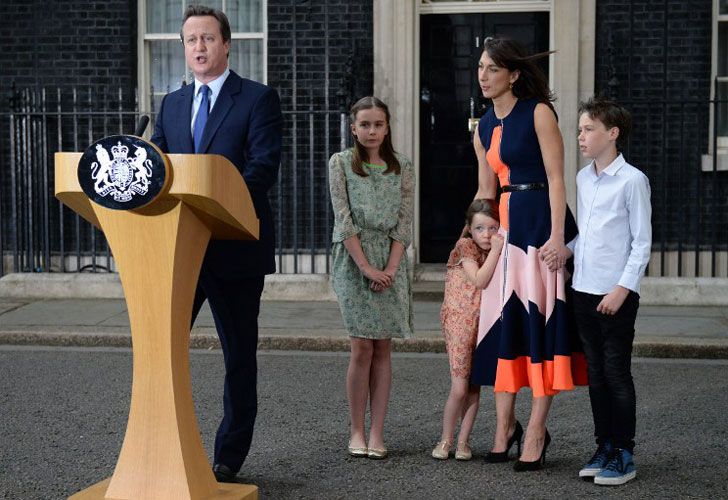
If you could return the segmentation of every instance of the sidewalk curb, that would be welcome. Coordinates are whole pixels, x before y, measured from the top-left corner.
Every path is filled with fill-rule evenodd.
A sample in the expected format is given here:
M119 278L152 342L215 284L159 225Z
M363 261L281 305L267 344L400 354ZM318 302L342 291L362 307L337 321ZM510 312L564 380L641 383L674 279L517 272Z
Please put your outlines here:
M13 273L0 277L0 299L31 299L36 300L59 299L125 299L119 273ZM288 301L337 301L327 274L273 274L265 276L265 286L260 300L269 301L283 300Z
M0 299L124 299L118 273L11 273L0 278ZM728 278L681 278L667 277L663 278L645 277L641 283L641 305L688 306L728 306ZM265 301L283 300L288 301L336 301L329 276L325 274L272 274L265 277L265 285L261 299ZM413 286L414 297L419 300L430 301L443 301L445 271L444 266L439 271L417 271Z
M23 345L77 347L131 347L131 338L129 334L108 333L102 334L75 332L46 332L42 333L35 331L18 330L0 332L0 344L9 345ZM633 357L660 358L711 359L728 359L728 343L705 341L691 343L683 343L659 341L639 341L634 342ZM263 350L324 351L349 352L349 340L346 336L334 337L263 335L259 337L258 349ZM425 338L393 339L393 351L413 353L446 353L445 342L441 337L423 337ZM212 350L221 348L216 334L198 333L190 336L190 348Z

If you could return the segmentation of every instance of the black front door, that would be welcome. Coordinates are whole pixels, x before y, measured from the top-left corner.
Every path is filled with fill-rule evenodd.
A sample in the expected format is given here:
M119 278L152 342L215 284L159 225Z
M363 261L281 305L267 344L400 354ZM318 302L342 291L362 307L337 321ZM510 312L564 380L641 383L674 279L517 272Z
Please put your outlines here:
M506 36L521 42L530 53L547 51L549 47L549 14L545 12L531 13L425 15L421 16L421 44L420 135L420 261L424 263L445 262L463 227L465 211L477 191L477 165L468 128L468 118L482 116L489 104L482 96L477 81L477 66L482 50L482 40L489 36ZM548 72L548 62L545 57L542 61L542 69Z

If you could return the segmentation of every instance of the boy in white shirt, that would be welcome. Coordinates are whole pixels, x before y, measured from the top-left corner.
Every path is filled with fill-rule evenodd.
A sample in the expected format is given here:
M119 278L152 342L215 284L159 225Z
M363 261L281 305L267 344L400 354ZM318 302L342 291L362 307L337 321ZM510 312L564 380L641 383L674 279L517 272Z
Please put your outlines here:
M622 485L637 476L633 456L636 415L636 397L631 371L631 356L635 322L639 303L639 286L649 260L651 247L651 221L650 188L648 178L639 170L626 162L616 147L625 144L631 125L631 117L628 111L614 102L595 97L579 105L579 145L583 156L594 160L577 174L578 221L579 237L569 246L574 253L573 304L577 326L588 364L589 391L598 448L593 457L579 472L579 477L592 478L597 485Z

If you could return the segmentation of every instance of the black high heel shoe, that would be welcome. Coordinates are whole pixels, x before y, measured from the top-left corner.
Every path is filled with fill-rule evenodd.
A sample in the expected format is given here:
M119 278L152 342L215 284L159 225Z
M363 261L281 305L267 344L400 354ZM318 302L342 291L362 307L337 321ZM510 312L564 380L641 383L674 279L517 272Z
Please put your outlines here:
M514 432L512 436L508 440L506 450L503 452L489 452L485 457L485 462L490 463L500 463L508 461L508 453L515 442L517 446L518 455L520 456L521 450L521 445L523 434L523 429L520 422L516 421Z
M551 441L551 438L548 430L546 430L544 444L541 454L538 460L529 462L522 461L519 459L514 465L514 471L519 472L530 471L534 471L542 469L545 464L546 458L546 451Z

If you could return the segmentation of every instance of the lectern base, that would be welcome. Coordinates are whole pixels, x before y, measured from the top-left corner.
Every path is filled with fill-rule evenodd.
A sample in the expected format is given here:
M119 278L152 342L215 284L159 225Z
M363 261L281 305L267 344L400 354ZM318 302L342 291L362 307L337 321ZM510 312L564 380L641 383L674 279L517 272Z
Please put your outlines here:
M218 489L217 494L207 498L218 500L258 500L258 489L256 485L251 485L224 483L218 483ZM77 493L69 497L69 500L105 500L105 495L111 478L109 478Z

